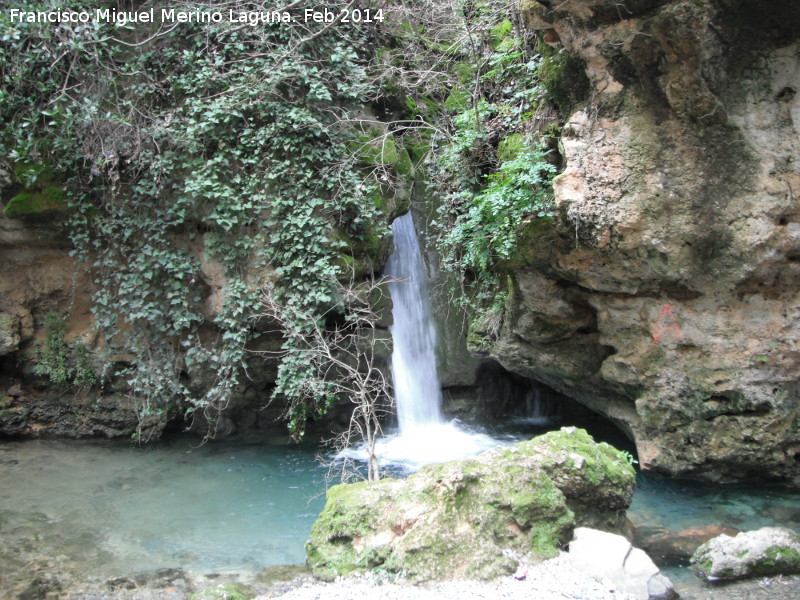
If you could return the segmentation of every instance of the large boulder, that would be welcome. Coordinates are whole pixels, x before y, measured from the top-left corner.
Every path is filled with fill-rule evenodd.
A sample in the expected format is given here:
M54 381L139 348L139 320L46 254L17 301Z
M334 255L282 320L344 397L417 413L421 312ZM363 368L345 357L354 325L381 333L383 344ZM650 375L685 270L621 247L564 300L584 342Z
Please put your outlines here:
M774 527L766 527L753 531L743 532L733 537L724 534L714 538L699 547L692 557L693 569L698 576L709 581L719 581L741 579L752 577L800 573L800 535L790 529Z
M576 523L590 522L618 523L631 501L636 476L625 455L607 444L596 444L584 430L566 428L508 448L488 451L472 459L427 466L403 481L390 479L335 486L328 491L326 506L314 525L306 547L308 564L315 576L328 580L340 575L377 568L406 576L413 581L451 579L461 577L487 579L515 571L518 557L551 558L570 538Z

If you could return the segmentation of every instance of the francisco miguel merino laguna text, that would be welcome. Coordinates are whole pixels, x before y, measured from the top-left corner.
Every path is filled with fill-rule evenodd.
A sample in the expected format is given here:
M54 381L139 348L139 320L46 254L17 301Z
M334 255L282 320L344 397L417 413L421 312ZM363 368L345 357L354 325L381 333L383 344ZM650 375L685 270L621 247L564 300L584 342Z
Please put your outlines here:
M224 21L250 24L292 22L293 18L288 11L238 11L230 10L226 13L222 11L190 11L161 8L158 14L154 8L144 11L119 11L115 9L97 9L93 11L29 11L17 9L9 9L11 23L88 23L92 21L112 23L122 26L131 23L219 23ZM157 13L161 21L156 21Z

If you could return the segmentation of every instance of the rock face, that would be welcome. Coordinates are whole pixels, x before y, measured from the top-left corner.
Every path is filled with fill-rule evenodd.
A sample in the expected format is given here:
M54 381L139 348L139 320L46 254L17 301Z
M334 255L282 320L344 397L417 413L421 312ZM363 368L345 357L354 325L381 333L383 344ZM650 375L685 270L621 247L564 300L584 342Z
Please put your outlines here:
M690 527L677 531L660 528L640 527L632 531L632 540L635 545L642 549L662 566L684 566L688 565L692 555L704 543L715 537L723 534L733 536L741 531L721 524L713 524L701 527Z
M634 547L622 536L587 528L577 528L569 545L569 554L572 561L579 571L586 573L599 580L612 582L613 589L638 600L671 600L678 597L669 579L660 573L658 568L644 551Z
M104 357L112 364L95 369L98 373L103 369L110 378L101 385L86 386L60 385L34 374L38 349L42 349L49 315L63 316L64 340L70 354L78 345L85 349L93 364L100 361L95 355L105 344L95 329L91 306L92 281L88 266L79 263L69 255L72 247L63 228L54 220L40 221L8 218L0 210L0 435L27 437L52 436L75 438L92 437L130 437L135 434L139 440L157 441L168 422L167 415L156 414L141 418L136 402L129 397L124 378L113 379L114 370L130 365L130 356L119 354ZM263 362L254 380L248 380L249 387L242 390L239 404L231 411L243 427L265 427L273 424L281 411L280 406L261 413L268 385L274 381L275 360ZM208 317L215 315L220 303L219 294L224 283L218 266L205 259L202 263L203 276L209 281L209 295L206 307ZM253 344L253 350L274 350L280 343L280 335L265 334ZM204 425L197 419L194 425L199 429Z
M733 538L724 534L710 540L698 548L692 558L693 569L700 577L710 581L732 580L752 577L800 573L800 535L790 529L766 527L755 531L741 532Z
M515 555L553 556L561 545L569 540L575 524L619 522L632 498L635 475L624 454L605 444L595 444L584 430L566 428L504 450L491 450L473 459L428 466L404 481L390 480L335 486L328 491L327 505L314 525L306 547L308 563L316 576L330 580L340 575L377 568L394 573L403 573L414 581L462 578L486 579L513 572L517 565Z
M800 476L800 296L797 291L800 283L800 94L800 5L792 1L711 0L647 0L622 3L610 0L526 1L522 12L528 27L545 32L545 39L583 62L590 85L590 95L572 111L561 137L567 169L554 181L560 224L548 235L532 236L511 272L514 282L501 331L488 350L509 371L541 381L616 421L636 441L641 467L675 475L720 480L759 478L791 479Z

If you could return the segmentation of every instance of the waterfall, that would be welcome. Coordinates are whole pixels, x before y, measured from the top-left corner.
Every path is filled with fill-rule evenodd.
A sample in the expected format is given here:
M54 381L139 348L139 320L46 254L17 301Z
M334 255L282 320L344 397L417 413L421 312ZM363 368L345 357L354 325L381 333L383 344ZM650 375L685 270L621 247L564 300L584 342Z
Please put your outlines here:
M391 331L393 340L392 371L400 434L404 435L420 427L444 423L441 411L442 397L436 364L436 329L432 315L422 254L411 214L409 213L393 221L394 251L387 264L386 270L391 279L389 286L393 305L393 324Z
M432 314L422 254L410 213L396 219L392 225L395 249L386 266L386 272L391 278L389 289L393 305L393 323L391 330L393 341L392 372L399 430L377 440L374 450L381 465L396 465L408 470L415 470L426 464L446 462L477 454L481 451L507 443L476 431L470 431L455 422L446 422L442 414L442 394L436 366L436 329ZM363 444L343 450L338 456L365 461L369 459Z

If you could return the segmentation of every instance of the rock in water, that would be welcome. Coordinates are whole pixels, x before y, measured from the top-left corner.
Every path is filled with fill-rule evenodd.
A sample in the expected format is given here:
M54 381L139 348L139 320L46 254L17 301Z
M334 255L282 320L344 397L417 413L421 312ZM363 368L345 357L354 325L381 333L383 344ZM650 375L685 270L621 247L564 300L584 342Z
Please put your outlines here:
M671 600L678 597L669 579L660 573L658 568L644 551L633 547L627 539L619 535L587 528L577 528L569 545L569 554L572 562L579 571L586 573L599 581L609 581L614 589L638 600Z
M465 578L487 579L514 572L517 566L516 555L528 555L539 559L552 557L570 538L576 524L587 522L620 523L632 497L636 474L623 453L604 443L596 444L585 431L568 427L508 448L488 451L475 458L425 467L404 481L388 480L333 486L328 492L326 506L314 525L306 547L308 564L316 576L330 581L337 576L377 568L392 573L403 573L413 581Z
M698 576L709 581L721 581L782 574L786 575L800 573L800 535L790 529L773 527L766 527L753 531L743 532L733 537L724 534L714 538L699 547L691 559L693 569Z

